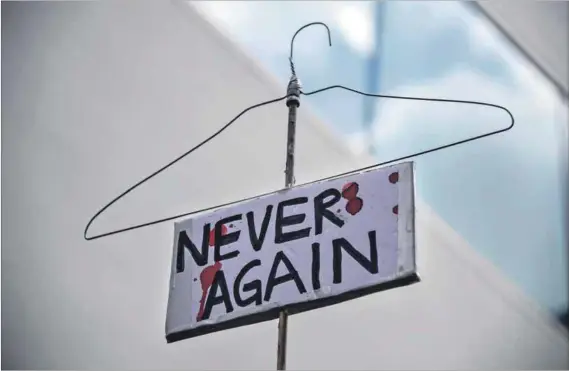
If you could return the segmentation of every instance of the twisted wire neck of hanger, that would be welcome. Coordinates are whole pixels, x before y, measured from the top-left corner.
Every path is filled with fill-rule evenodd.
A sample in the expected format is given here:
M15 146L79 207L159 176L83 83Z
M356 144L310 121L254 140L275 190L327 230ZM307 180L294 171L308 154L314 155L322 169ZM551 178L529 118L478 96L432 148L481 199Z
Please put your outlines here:
M313 22L305 25L298 29L293 36L291 40L290 49L289 62L292 76L296 78L296 73L295 66L293 61L293 57L294 43L296 36L303 30L308 27L316 25L320 25L326 28L328 38L328 42L330 47L332 46L331 35L329 27L324 23L322 22Z

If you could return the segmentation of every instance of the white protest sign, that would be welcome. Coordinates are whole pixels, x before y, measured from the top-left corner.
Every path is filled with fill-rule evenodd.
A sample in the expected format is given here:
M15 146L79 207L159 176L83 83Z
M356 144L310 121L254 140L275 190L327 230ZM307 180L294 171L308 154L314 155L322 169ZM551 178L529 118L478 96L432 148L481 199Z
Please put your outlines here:
M402 281L387 288L417 282L415 258L414 197L413 163L408 162L299 186L230 205L175 224L174 249L166 325L167 342L171 342L213 331L278 317L278 309L285 307L292 309L310 303L315 307L326 298L340 297L345 294L391 282Z

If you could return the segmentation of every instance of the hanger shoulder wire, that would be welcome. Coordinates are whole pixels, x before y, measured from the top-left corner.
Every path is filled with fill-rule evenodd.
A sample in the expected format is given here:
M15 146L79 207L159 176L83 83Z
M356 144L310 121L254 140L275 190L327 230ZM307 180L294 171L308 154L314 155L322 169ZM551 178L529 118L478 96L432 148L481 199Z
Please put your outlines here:
M264 194L215 206L176 215L143 223L112 231L91 236L87 236L88 230L95 219L116 202L141 185L170 167L192 153L199 148L212 140L234 123L242 116L249 111L256 108L284 100L287 96L263 102L249 107L244 110L216 132L183 154L127 189L99 210L90 220L85 228L84 237L87 240L92 240L137 229L154 225L203 212L208 211L265 196L274 192L269 192ZM434 98L430 98L387 95L367 93L354 89L340 85L334 85L316 90L307 93L301 92L302 95L309 96L334 89L341 89L365 96L388 99L397 99L419 101L425 101L446 103L469 104L485 106L500 109L508 114L511 122L507 127L496 130L418 152L386 161L370 165L365 167L340 174L317 180L317 182L328 180L338 177L360 172L387 165L414 157L420 156L463 144L508 131L514 127L515 120L511 112L506 108L502 106L485 102ZM314 183L314 182L304 184L304 185Z
M284 100L287 96L285 96L260 103L251 106L245 109L217 131L205 139L201 142L173 160L131 186L113 199L95 213L91 218L87 224L84 231L84 239L89 241L104 237L153 225L168 221L192 214L201 211L196 211L191 213L187 213L165 218L116 230L91 236L87 236L90 227L95 220L97 218L110 207L122 198L143 184L172 166L215 138L219 135L234 123L242 116L249 111L257 108Z
M434 147L430 149L421 151L367 167L359 170L360 171L377 166L382 166L414 157L420 156L456 146L508 131L513 128L515 124L515 120L511 112L505 107L500 105L478 101L466 100L445 99L441 98L432 98L401 96L366 93L358 90L340 85L333 85L327 87L315 90L307 93L301 92L302 95L309 96L334 89L340 89L355 93L363 96L388 99L394 99L418 101L437 102L444 103L466 104L483 106L500 109L507 113L510 119L510 124L506 127L498 129L482 134L469 137L469 138Z

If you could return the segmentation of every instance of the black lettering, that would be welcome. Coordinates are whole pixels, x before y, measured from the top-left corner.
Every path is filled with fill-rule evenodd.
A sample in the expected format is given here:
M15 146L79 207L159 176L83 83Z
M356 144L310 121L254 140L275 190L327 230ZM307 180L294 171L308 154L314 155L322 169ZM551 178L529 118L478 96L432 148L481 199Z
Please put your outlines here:
M291 215L286 217L283 215L285 206L289 206L298 205L309 202L307 197L301 197L283 201L278 204L275 225L275 243L282 243L303 238L308 237L310 233L311 227L306 228L290 232L283 232L283 227L299 224L305 221L306 215L304 214L299 214Z
M315 226L315 235L321 234L323 229L323 219L324 217L337 226L341 228L344 224L344 221L334 214L332 211L328 210L330 208L342 199L341 194L337 189L332 188L324 191L314 198ZM323 201L330 196L333 198L327 201Z
M313 243L312 246L312 267L311 271L312 275L312 281L313 289L316 290L320 289L321 286L320 281L320 244L318 243Z
M268 277L267 285L264 297L265 302L270 300L274 287L280 284L293 280L295 283L300 294L306 293L306 289L297 271L283 251L279 251L276 255ZM283 262L288 271L288 273L280 277L276 277L279 265L281 261Z
M222 225L233 222L239 220L241 220L242 216L241 214L237 214L220 220L216 223L215 228L215 234L214 259L216 262L233 258L237 257L241 253L237 250L231 251L221 256L220 248L235 242L238 240L241 232L239 230L222 235Z
M211 314L212 308L216 305L223 303L225 304L226 313L230 313L234 310L231 301L227 284L223 270L220 270L215 273L214 279L208 294L203 314L200 320L205 320L209 318ZM218 287L220 288L221 294L220 296L216 296Z
M198 266L202 266L206 265L208 261L209 243L209 233L210 225L206 224L203 228L203 232L202 247L201 252L197 250L197 248L190 238L188 236L185 230L179 231L177 251L176 268L177 273L184 272L185 268L184 248L186 248L190 253L195 262Z
M261 225L261 229L258 237L256 233L255 226L254 213L251 211L246 214L248 225L250 241L252 246L255 251L259 251L263 244L265 238L269 223L272 212L273 206L269 204L266 209L264 217Z
M344 238L339 238L332 241L333 247L333 283L337 284L342 282L342 249L343 249L364 268L370 273L374 274L378 273L378 259L376 239L376 232L371 230L368 234L370 243L370 258L369 260L357 250Z
M233 292L236 304L241 307L244 307L254 303L257 305L262 305L262 283L258 278L243 285L243 292L247 292L254 291L253 295L243 300L240 294L241 281L242 281L246 273L254 267L262 265L260 259L255 259L244 266L237 275L234 283Z

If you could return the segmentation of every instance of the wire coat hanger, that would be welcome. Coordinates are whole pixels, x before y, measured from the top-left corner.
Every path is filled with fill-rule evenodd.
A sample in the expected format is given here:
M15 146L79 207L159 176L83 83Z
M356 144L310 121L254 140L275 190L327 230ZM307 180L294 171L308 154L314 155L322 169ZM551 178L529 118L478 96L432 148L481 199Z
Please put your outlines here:
M87 236L90 227L95 220L99 216L111 206L138 187L169 168L218 136L246 113L257 108L282 101L289 97L289 92L285 96L256 104L246 108L217 131L201 142L176 158L128 188L109 202L95 213L86 225L84 232L84 239L89 241L154 225L203 212L208 211L265 196L274 193L274 191L240 200L159 219L91 236ZM404 100L462 104L468 104L496 108L504 111L509 115L511 122L507 127L453 142L378 163L354 170L317 180L322 181L367 170L435 152L478 140L508 131L514 127L514 118L511 112L505 107L495 104L477 101L416 97L389 95L367 93L351 88L340 85L332 85L327 87L321 88L306 93L300 90L300 95L309 96L335 89L340 89L364 96L388 99L399 99ZM329 45L332 46L330 30L324 22L313 22L303 26L296 31L291 40L289 61L291 72L291 81L298 81L293 60L293 53L294 41L299 32L310 26L321 25L326 27Z
M290 65L291 73L292 76L296 76L296 73L294 64L293 60L294 42L297 35L304 29L311 26L316 25L321 25L326 28L328 38L328 42L330 47L332 46L331 38L331 34L329 28L325 23L321 22L313 22L305 25L298 29L293 36L291 40L290 48L289 61Z

